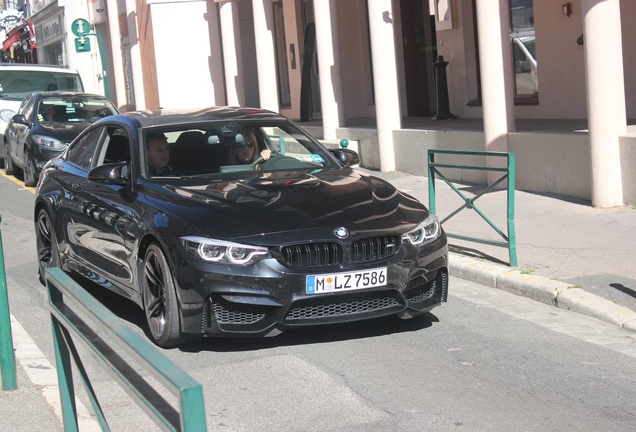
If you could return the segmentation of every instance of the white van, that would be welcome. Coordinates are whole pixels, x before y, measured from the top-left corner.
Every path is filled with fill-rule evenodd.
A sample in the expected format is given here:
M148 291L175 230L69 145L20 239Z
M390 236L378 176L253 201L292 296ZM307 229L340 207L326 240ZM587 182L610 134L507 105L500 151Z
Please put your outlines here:
M9 122L18 109L24 97L34 92L45 91L61 91L84 92L83 84L78 71L59 66L28 64L0 63L0 146L4 141L4 134Z

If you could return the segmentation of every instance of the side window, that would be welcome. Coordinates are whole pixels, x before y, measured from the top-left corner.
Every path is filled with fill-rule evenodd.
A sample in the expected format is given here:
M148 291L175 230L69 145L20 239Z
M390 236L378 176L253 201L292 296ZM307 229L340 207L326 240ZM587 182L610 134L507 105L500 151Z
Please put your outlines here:
M73 146L69 148L66 157L67 160L76 164L87 170L90 168L92 160L102 129L100 128L96 128L86 134L78 141L74 142Z
M130 162L130 140L128 135L124 129L110 127L112 128L108 128L108 137L105 141L99 153L96 165L120 162Z

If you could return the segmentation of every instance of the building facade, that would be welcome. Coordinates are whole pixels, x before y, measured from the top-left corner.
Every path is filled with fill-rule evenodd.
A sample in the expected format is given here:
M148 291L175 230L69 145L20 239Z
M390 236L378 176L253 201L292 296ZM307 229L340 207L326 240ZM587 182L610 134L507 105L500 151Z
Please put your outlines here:
M630 72L636 65L636 2L629 0L355 0L42 0L31 4L30 21L35 29L38 62L65 64L80 70L88 90L106 94L122 109L191 108L225 104L259 107L276 111L300 122L317 137L331 142L345 137L357 142L363 166L384 171L397 170L425 175L427 148L516 152L518 189L564 195L587 200L600 208L636 203L636 137L628 126L636 116L636 74ZM75 53L72 23L80 17L91 24L91 52ZM454 172L455 180L493 182L487 175ZM441 102L452 115L446 120L429 120L439 112ZM446 88L438 89L435 75L446 76Z

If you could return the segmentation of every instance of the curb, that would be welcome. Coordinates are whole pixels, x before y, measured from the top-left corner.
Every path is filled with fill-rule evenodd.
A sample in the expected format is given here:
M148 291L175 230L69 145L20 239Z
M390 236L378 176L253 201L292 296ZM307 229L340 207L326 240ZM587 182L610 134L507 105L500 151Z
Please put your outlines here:
M518 295L524 296L539 302L580 313L616 325L620 329L636 333L636 312L618 305L610 301L589 293L578 287L556 280L538 276L523 274L518 270L509 267L475 259L455 253L449 252L449 271L452 276Z

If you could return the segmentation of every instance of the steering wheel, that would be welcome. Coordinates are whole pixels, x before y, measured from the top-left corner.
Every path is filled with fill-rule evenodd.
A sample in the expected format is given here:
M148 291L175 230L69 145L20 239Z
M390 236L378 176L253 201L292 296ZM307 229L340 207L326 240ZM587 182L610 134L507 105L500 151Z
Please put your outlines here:
M259 156L250 164L251 168L252 166L255 170L257 166L264 161L264 158L262 156Z

